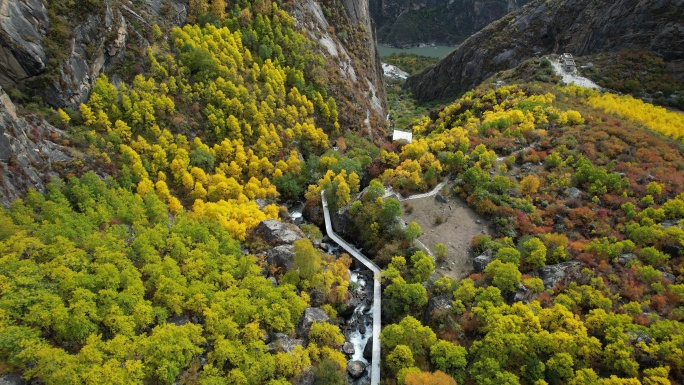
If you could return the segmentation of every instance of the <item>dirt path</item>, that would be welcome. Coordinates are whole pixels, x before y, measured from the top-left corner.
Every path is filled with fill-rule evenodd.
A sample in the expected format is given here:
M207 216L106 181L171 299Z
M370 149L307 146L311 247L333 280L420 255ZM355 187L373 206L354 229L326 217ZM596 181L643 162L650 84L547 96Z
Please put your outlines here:
M421 227L424 233L418 239L434 253L435 244L442 243L447 247L447 259L443 262L436 262L436 275L445 276L455 279L461 279L468 276L473 270L472 262L471 241L472 237L485 231L489 234L488 222L480 217L462 201L456 198L449 198L447 203L441 203L433 197L428 197L407 201L402 203L405 212L402 218L407 224L415 220ZM438 218L442 218L442 224L437 224ZM406 210L412 206L412 210Z
M553 67L555 72L561 77L563 82L567 84L573 84L587 88L600 89L602 88L589 79L580 75L576 71L572 73L569 73L563 70L561 65L558 61L556 57L548 57Z

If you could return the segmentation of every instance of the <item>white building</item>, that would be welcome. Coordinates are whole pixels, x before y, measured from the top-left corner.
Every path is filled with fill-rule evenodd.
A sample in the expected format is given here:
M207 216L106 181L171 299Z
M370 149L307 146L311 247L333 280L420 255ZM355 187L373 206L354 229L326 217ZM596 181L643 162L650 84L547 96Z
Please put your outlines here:
M393 136L392 140L394 141L403 139L410 143L412 142L412 132L403 131L394 129L396 130L393 131Z

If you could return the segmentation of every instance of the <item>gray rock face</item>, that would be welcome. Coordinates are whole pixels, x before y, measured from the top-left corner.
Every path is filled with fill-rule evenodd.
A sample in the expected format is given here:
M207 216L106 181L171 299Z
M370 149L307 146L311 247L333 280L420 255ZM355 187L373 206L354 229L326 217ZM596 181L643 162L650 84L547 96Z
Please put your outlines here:
M57 168L63 169L68 168L73 158L84 156L75 150L61 145L52 141L65 137L65 133L49 124L36 116L21 116L7 94L0 87L0 204L7 206L15 199L24 195L30 187L38 191L44 191L44 186L51 178L59 176Z
M14 373L10 374L0 375L0 385L24 385L27 383L20 375Z
M453 52L440 62L409 78L406 83L420 100L433 100L453 97L472 88L499 71L512 68L539 53L545 54L569 52L577 56L607 51L618 51L623 48L651 50L668 61L681 61L684 57L684 26L681 22L684 18L684 8L681 0L625 0L605 1L583 0L533 0L524 7L491 24L470 37Z
M308 334L313 323L316 322L320 323L323 322L329 322L329 318L325 311L319 308L310 307L305 309L305 311L296 329L298 335L304 338L308 338Z
M577 261L569 261L558 264L545 266L534 271L533 273L541 278L544 284L545 289L550 289L554 287L562 280L572 273L578 273L582 264Z
M385 125L387 102L384 86L383 72L376 44L375 27L370 16L368 0L345 0L336 3L333 17L322 9L323 2L311 0L295 1L291 13L299 25L312 41L320 43L316 50L333 63L328 66L330 78L339 84L335 89L337 103L346 107L339 109L339 125L358 131L367 131L370 137L383 134L378 128ZM333 28L339 31L353 31L353 33L343 34L330 33ZM307 218L316 218L315 213L308 211Z
M272 220L264 220L255 227L253 231L255 235L259 236L272 246L287 245L292 245L297 240L305 238L305 234L297 227L291 224L280 222L281 221L270 219Z
M347 370L349 374L352 378L359 378L364 372L366 368L366 366L362 361L354 360L353 360L348 362L347 366Z
M474 258L473 263L474 268L476 272L483 272L486 267L493 259L493 252L490 248L490 250L487 250L479 256Z
M281 333L277 333L273 336L273 340L267 346L270 352L273 353L280 351L289 352L293 351L296 346L303 346L304 341L302 339L298 339L292 338L285 334Z
M0 86L7 89L23 79L40 74L45 69L46 57L43 47L45 33L49 25L48 12L42 0L5 0L0 3Z
M103 0L103 6L83 15L82 20L70 26L73 34L70 44L62 48L66 54L66 60L56 68L59 75L44 91L44 100L55 107L75 107L87 99L97 77L106 67L125 61L126 45L131 43L143 53L148 43L133 27L133 22L146 29L154 22L163 22L181 25L187 16L186 6L178 1L169 1L164 5L158 0L148 0L143 3L127 5L116 0ZM48 11L43 0L7 0L0 2L0 87L9 88L21 81L41 74L46 70L45 37L49 29Z
M454 45L464 40L475 32L528 2L530 0L489 1L457 0L446 1L424 0L370 0L371 12L378 28L378 39L380 43L403 48L423 44Z

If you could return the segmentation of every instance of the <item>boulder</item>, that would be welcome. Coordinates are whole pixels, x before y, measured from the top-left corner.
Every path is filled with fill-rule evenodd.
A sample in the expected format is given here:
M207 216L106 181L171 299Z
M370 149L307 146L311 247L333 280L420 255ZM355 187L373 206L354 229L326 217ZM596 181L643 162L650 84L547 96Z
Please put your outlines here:
M362 303L362 299L355 293L351 294L348 292L343 303L343 307L342 310L338 311L338 315L345 318L351 316L356 308Z
M357 360L353 360L348 362L347 366L347 370L349 374L352 378L359 378L364 372L366 368L366 366L364 362Z
M620 265L625 266L629 264L629 263L633 261L638 260L638 258L635 254L631 253L625 253L620 255L617 259L617 261Z
M428 307L428 314L432 315L433 314L440 314L446 312L450 312L452 308L452 301L450 297L446 295L441 295L433 297L429 300Z
M667 254L671 256L672 258L676 258L680 256L684 256L684 248L680 246L674 245L665 245L662 251Z
M288 245L292 245L295 241L306 237L304 233L296 226L291 224L281 222L273 219L261 221L254 229L252 233L264 239L270 246Z
M315 385L316 381L314 370L311 366L309 368L303 371L297 376L293 382L294 385Z
M367 341L363 351L363 358L367 360L371 360L372 359L373 345L373 338L369 338Z
M293 268L294 252L294 245L280 245L268 250L264 254L267 263L271 265L277 266L288 271Z
M441 194L436 194L435 199L437 201L441 203L448 203L448 199L444 196Z
M574 187L570 187L565 190L565 194L570 198L580 198L582 195L582 191Z
M516 290L516 291L513 298L513 302L519 302L528 303L530 300L531 295L532 291L522 284L520 284Z
M643 332L631 332L629 333L628 333L631 342L635 345L642 342L648 345L652 342L652 337L651 337L647 334Z
M0 376L0 385L24 385L27 383L20 375L15 373L10 373L12 374L5 374Z
M676 278L674 275L667 271L665 267L662 266L656 269L661 272L662 277L668 279L671 283L675 283L676 282Z
M313 323L316 322L329 322L330 320L328 316L323 309L310 307L305 309L304 313L298 325L296 330L298 335L304 338L308 338L308 334Z
M543 266L532 273L543 280L545 289L551 289L568 275L572 272L578 271L581 263L577 261L569 261L553 265Z
M181 326L185 325L190 322L190 320L189 316L184 314L185 315L176 315L169 317L166 321L167 324L174 324L177 326Z
M303 346L304 340L300 339L292 338L285 334L281 333L275 333L273 336L272 341L267 345L269 352L274 353L280 351L286 352L288 353L294 350L295 346Z
M353 344L350 342L345 342L342 347L342 352L348 355L352 355L355 353L355 349Z
M490 250L487 250L479 256L474 258L473 263L473 264L475 271L479 273L483 271L486 267L493 259L493 250L489 249Z

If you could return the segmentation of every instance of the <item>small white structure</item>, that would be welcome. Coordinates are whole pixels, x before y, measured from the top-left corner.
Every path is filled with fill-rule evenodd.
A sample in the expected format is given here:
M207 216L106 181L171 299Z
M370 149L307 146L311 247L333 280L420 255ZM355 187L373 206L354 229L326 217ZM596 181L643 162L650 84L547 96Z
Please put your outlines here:
M403 139L410 143L412 142L412 132L403 131L394 129L396 130L393 131L393 136L392 140L394 141Z
M562 65L563 70L570 73L574 73L576 70L576 64L573 57L570 53L564 53L560 56L559 60Z

